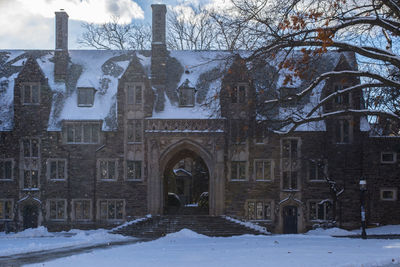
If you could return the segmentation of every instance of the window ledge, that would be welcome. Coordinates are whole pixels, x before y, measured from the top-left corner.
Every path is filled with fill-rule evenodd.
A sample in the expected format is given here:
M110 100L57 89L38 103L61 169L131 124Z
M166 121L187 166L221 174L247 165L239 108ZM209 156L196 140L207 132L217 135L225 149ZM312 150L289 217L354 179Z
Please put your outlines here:
M1 219L0 217L0 221L3 222L10 222L14 220L10 218L11 219Z
M316 183L324 183L327 181L325 180L308 180L309 182Z
M261 179L256 180L258 179L254 180L257 182L273 182L273 180L271 179L267 180Z
M23 188L22 191L40 191L40 189L38 188Z
M298 192L301 190L299 189L282 189L283 192Z
M246 179L230 179L231 182L248 182L248 180Z
M78 104L78 107L93 107L93 104Z
M125 181L130 182L143 182L143 179L125 179Z
M57 223L61 223L66 222L66 219L49 219L50 222Z
M49 181L54 182L64 182L67 180L65 179L50 179L52 178L48 179Z
M14 181L14 179L0 179L0 182L9 182Z
M117 182L117 179L100 179L97 181L102 182Z
M129 141L126 143L131 144L143 144L143 142L131 142Z

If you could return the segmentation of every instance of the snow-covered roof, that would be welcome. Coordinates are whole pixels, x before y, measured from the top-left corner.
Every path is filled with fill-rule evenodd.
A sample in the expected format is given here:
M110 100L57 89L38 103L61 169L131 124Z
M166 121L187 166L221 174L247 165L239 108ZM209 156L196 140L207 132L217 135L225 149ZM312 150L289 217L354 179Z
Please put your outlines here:
M48 81L49 86L53 93L53 98L48 127L48 131L60 131L63 120L94 120L103 122L102 128L105 132L117 129L117 102L116 97L119 79L125 72L133 58L137 58L147 77L151 79L151 51L72 50L68 50L70 59L66 82L57 82L54 78L54 51L12 50L6 51L2 50L0 54L0 131L8 131L13 129L13 110L14 80L23 68L27 58L34 58ZM235 54L245 57L250 53L245 51L234 52L222 51L171 51L168 56L166 69L167 73L167 82L165 90L159 92L155 87L155 102L152 118L159 119L197 119L220 118L219 95L223 76L231 65ZM286 86L283 82L288 70L279 70L277 57L275 60L267 60L261 65L256 65L256 70L251 69L253 63L248 63L255 88L259 92L267 92L266 97L275 97L280 87ZM196 88L195 103L194 107L179 107L177 88L186 82ZM330 52L323 56L323 61L320 60L312 76L322 72L334 69L344 53ZM296 107L296 111L301 110L304 114L311 110L320 100L324 83L320 83L307 98ZM77 105L77 91L78 87L90 87L96 90L93 107L81 107ZM325 123L321 121L303 125L296 130L300 131L325 131ZM295 78L288 86L300 91L310 84L310 79ZM276 115L280 117L290 114L294 110L290 108L279 108ZM258 114L257 118L266 118L265 114ZM367 130L367 126L363 120L362 129ZM346 59L351 60L351 55L345 55Z

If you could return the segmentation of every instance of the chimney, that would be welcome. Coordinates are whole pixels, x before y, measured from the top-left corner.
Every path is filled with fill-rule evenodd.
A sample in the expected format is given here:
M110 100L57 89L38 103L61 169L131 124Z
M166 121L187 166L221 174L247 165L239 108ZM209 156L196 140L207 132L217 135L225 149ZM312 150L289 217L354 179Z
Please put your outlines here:
M54 79L59 81L63 80L65 81L67 73L68 64L69 60L68 51L68 14L62 9L55 13L55 47L54 70Z
M161 87L165 87L166 81L166 61L167 57L166 42L166 5L162 4L151 4L152 10L152 55L151 62L152 84Z

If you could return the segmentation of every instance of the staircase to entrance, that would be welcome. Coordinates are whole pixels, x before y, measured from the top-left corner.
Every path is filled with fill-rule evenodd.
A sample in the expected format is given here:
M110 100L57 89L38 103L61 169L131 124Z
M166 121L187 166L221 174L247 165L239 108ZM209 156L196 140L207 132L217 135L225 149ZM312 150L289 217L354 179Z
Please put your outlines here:
M260 235L265 233L226 219L220 216L198 215L163 215L161 216L154 216L135 224L132 224L116 230L112 232L114 233L142 238L156 239L170 233L177 232L185 228L207 236L218 236L222 237L248 234Z

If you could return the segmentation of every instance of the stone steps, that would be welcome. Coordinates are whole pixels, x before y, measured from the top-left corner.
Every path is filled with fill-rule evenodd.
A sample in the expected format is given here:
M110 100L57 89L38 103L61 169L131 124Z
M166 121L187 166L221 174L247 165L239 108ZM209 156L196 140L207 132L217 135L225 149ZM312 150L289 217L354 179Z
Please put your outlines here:
M211 236L230 236L248 234L253 234L258 235L263 233L247 227L235 222L229 221L223 217L204 215L165 215L163 216L154 216L145 221L135 224L129 225L123 228L114 231L113 233L143 238L158 238L170 233L177 232L185 228L204 235Z

